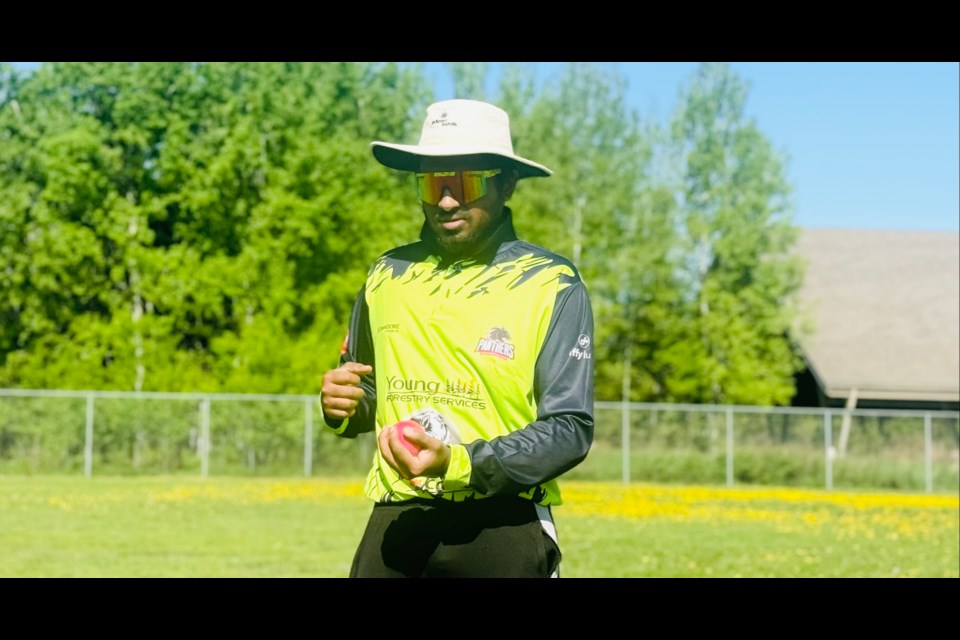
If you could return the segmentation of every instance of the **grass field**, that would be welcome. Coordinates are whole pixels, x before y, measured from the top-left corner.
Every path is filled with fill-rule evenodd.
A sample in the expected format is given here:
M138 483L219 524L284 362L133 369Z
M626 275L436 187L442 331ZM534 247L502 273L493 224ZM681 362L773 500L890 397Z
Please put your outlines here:
M157 477L0 476L0 577L345 577L371 505L362 496L359 480ZM570 578L641 577L960 577L960 500L954 495L860 492L856 493L778 488L726 488L566 481L563 485L565 504L554 510L564 557L561 575Z

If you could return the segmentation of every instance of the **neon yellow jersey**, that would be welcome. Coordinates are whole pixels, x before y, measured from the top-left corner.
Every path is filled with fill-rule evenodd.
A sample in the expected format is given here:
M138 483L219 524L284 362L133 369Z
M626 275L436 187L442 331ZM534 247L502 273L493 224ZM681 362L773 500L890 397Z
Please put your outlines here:
M584 459L593 438L593 407L592 312L583 282L571 262L542 248L516 239L508 212L487 250L470 259L444 263L434 243L426 240L387 252L372 266L355 305L342 363L349 360L374 365L373 374L364 377L366 397L354 418L330 428L347 437L412 418L423 424L427 432L450 443L453 456L445 478L405 481L375 452L365 487L366 496L383 503L418 498L437 498L458 501L503 494L521 495L546 506L561 504L558 477Z

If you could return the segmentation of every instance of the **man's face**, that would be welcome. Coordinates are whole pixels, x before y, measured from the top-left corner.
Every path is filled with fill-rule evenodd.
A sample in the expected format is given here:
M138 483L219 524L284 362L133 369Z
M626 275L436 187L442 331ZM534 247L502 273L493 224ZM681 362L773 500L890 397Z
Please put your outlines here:
M438 200L434 205L427 200L422 203L426 223L434 234L440 247L449 255L460 257L472 255L490 236L502 220L504 204L511 194L515 185L515 180L511 172L505 170L496 175L484 175L492 172L489 167L448 165L444 171L428 178L432 182L433 194L428 200ZM473 198L476 194L483 192L481 196Z

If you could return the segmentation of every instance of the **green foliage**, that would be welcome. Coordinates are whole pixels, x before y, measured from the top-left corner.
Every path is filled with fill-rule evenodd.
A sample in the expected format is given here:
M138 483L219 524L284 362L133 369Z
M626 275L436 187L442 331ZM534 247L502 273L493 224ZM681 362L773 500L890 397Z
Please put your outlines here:
M415 238L418 216L414 207L397 204L402 178L370 162L368 144L373 137L406 138L410 110L427 101L418 77L391 64L347 63L48 63L27 79L4 75L0 103L0 285L5 295L0 311L0 386L151 390L232 390L248 392L314 392L319 368L335 361L352 302L368 263L400 238Z
M675 340L655 356L659 365L669 371L667 401L743 404L786 404L794 393L792 375L801 365L788 334L795 313L792 306L803 275L797 258L789 253L797 233L790 219L789 187L784 176L784 162L744 112L748 87L724 64L703 64L684 92L672 125L673 150L680 164L678 187L684 290L676 311Z
M31 75L0 66L0 387L231 392L315 393L322 372L336 362L354 297L372 260L384 250L416 239L422 221L411 176L379 166L370 155L371 140L416 142L430 96L420 66L383 63L88 63L45 63ZM516 151L555 170L553 178L522 180L512 200L519 235L574 260L591 292L596 320L597 399L782 404L789 401L798 361L785 332L797 313L791 302L802 272L789 253L794 237L782 160L743 111L748 88L725 66L704 65L685 90L669 131L627 108L625 81L603 64L573 63L539 89L527 67L507 63L494 100L510 113ZM450 63L456 96L485 100L486 63Z
M447 64L454 82L454 93L456 98L486 101L485 82L487 71L487 63L478 62L453 62Z

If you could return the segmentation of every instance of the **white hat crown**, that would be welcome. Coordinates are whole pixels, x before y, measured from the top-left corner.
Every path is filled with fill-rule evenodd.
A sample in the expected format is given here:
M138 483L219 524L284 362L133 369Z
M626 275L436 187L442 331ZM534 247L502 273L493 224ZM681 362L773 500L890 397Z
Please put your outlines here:
M462 99L453 99L432 104L428 107L422 129L419 143L415 145L404 145L376 141L371 144L374 155L379 162L391 168L408 171L419 171L421 159L478 155L494 155L510 160L522 177L548 176L553 173L544 166L516 155L513 150L509 116L503 109L485 102Z

